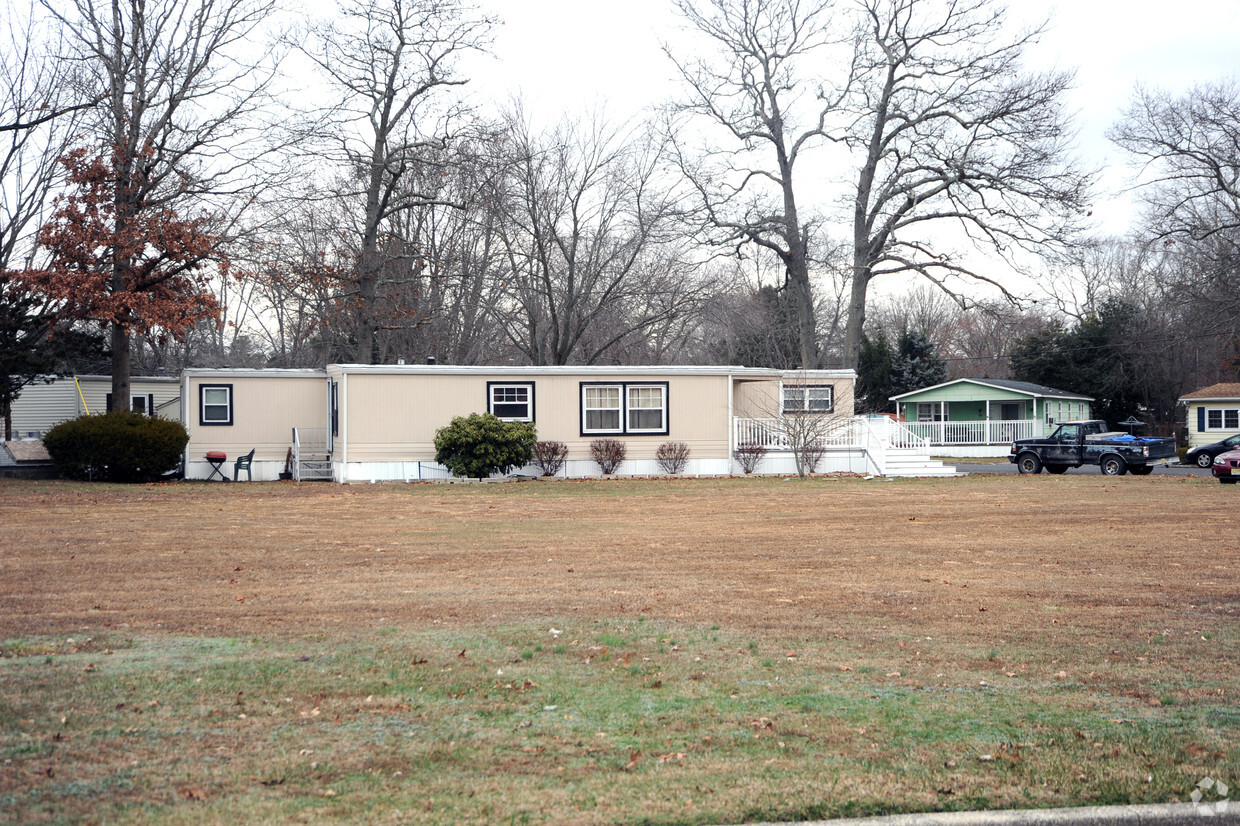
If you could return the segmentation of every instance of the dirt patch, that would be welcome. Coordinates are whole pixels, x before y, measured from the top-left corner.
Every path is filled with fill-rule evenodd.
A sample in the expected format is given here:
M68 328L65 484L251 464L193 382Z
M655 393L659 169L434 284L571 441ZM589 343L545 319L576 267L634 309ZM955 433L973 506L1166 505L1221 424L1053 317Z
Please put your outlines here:
M939 480L650 480L467 485L183 484L137 487L0 481L0 516L6 540L0 555L0 638L108 629L203 634L327 634L382 626L493 625L546 616L616 617L637 615L798 636L888 627L932 635L1133 635L1233 619L1240 602L1240 553L1233 529L1236 491L1201 478L991 477Z

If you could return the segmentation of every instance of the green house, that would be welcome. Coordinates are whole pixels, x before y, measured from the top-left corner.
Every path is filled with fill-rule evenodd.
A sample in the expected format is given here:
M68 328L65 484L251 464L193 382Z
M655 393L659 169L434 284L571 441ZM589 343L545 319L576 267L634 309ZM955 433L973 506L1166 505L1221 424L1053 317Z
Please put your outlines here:
M963 378L891 397L896 405L897 418L910 431L929 440L931 446L943 455L960 456L1004 456L1013 440L1038 437L1050 432L1062 421L1090 418L1092 398L1032 383L988 378Z

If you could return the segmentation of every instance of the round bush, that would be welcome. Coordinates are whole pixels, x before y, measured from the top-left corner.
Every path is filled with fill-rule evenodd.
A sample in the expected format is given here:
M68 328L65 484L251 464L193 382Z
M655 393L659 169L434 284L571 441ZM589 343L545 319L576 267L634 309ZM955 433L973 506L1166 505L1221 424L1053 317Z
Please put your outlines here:
M188 440L186 429L178 422L131 412L110 412L104 415L85 415L53 427L44 437L43 442L59 473L67 478L118 482L142 482L158 480L179 466Z
M436 461L446 467L456 476L482 478L525 466L531 462L536 438L535 426L531 423L517 422L504 422L492 414L486 413L454 418L448 426L438 430L435 437Z

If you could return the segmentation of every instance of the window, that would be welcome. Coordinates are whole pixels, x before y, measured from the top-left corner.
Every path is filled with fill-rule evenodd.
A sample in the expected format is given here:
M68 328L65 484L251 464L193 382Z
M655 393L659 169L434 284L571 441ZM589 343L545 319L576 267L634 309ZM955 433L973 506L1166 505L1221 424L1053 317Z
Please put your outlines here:
M534 422L534 387L533 383L507 384L488 382L488 409L490 413L505 421Z
M627 431L633 433L666 433L665 399L666 387L658 385L653 386L627 386L628 412Z
M797 386L784 386L782 391L783 401L782 409L784 413L833 413L833 385L799 385Z
M943 403L917 403L917 422L940 422L945 420L943 407Z
M621 399L622 385L614 386L585 386L583 392L583 433L621 433Z
M1224 428L1231 430L1240 428L1240 410L1232 409L1223 410L1224 414Z
M581 413L582 435L633 434L664 435L668 433L668 387L666 383L640 384L583 384Z
M131 410L136 413L153 416L155 415L153 394L131 394ZM105 395L105 410L110 411L112 408L112 395L110 392Z
M208 385L200 385L200 426L229 426L233 425L232 384Z

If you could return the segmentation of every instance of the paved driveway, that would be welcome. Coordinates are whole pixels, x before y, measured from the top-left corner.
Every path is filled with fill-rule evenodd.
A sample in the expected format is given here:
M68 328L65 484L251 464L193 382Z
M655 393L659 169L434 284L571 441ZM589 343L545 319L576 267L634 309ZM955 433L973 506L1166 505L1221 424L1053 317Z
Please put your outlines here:
M955 465L957 472L974 474L993 473L1018 473L1016 465L1005 460L995 462L971 462L967 459L955 460L947 458L941 460L945 463ZM1190 465L1173 464L1168 466L1156 465L1151 475L1168 475L1185 476L1194 475L1207 478L1211 476L1210 472ZM1096 465L1089 465L1078 468L1071 468L1065 471L1069 474L1078 474L1082 473L1099 475L1100 471Z

